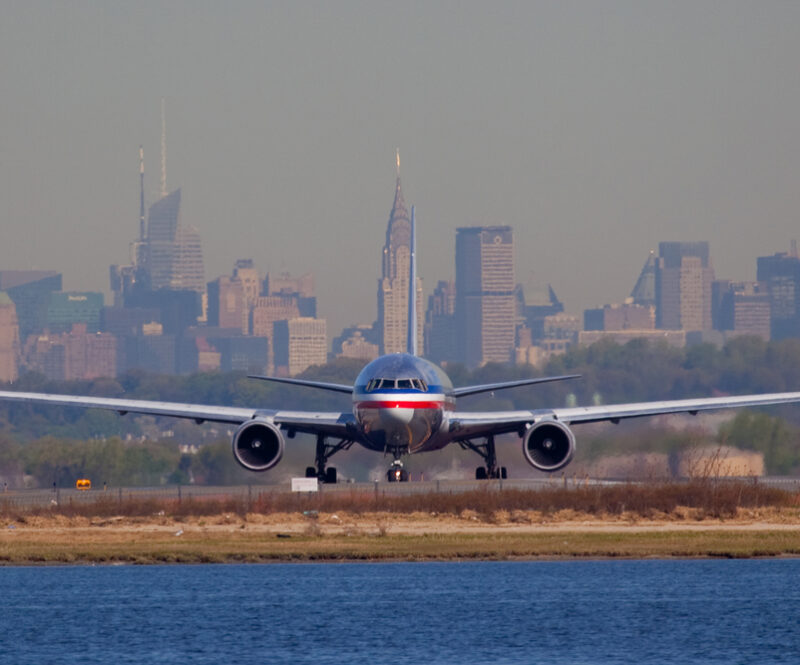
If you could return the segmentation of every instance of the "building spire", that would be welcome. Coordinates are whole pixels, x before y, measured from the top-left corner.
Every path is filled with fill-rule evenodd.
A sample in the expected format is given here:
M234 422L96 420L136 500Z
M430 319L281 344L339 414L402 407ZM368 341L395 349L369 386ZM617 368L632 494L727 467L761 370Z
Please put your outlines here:
M146 236L145 215L144 175L144 167L143 146L139 145L140 171L140 235L139 240L144 241Z
M391 231L393 220L402 219L408 222L409 218L407 209L405 204L401 186L400 171L400 162L399 148L396 149L396 187L395 196L392 209L390 216L389 227ZM407 241L403 243L407 245Z
M167 196L166 170L166 131L165 108L165 100L162 96L161 101L161 117L162 125L161 148L161 196L162 198Z

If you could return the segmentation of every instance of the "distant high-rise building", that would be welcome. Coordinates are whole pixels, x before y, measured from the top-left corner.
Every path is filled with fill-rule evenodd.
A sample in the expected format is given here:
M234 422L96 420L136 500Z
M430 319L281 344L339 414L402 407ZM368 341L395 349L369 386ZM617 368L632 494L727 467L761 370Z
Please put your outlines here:
M245 336L209 339L220 353L220 370L225 371L244 371L259 374L272 371L268 365L268 357L270 348L269 341L265 337Z
M368 341L361 330L355 330L351 335L341 341L339 345L339 350L336 354L336 358L349 358L361 360L365 362L369 362L375 359L379 356L379 346Z
M629 330L653 330L655 326L655 307L647 306L627 302L622 304L610 304L600 308L588 309L584 311L584 330L614 331Z
M177 189L150 206L146 246L148 280L150 289L192 290L203 292L205 287L203 261L200 237L195 227L181 225L179 219L180 210L181 190Z
M159 311L158 320L163 326L165 333L179 336L188 328L197 324L202 311L202 294L194 290L182 289L160 289L156 290L136 290L129 294L126 300L126 307L132 307Z
M252 314L252 332L254 336L273 338L273 324L277 321L301 317L296 296L262 296L257 299Z
M767 342L770 338L770 304L768 291L764 283L754 282L733 282L729 280L718 280L713 283L714 307L712 313L715 329L724 332L732 332L738 335L750 335L759 336Z
M293 377L313 365L324 365L327 361L326 321L322 319L316 319L308 317L298 317L293 319L278 321L274 323L274 354L275 372Z
M176 374L178 369L177 360L177 340L175 336L170 334L150 334L158 331L146 327L143 335L124 338L124 351L118 354L117 367L119 372L123 373L133 369L139 369L160 374Z
M378 357L379 353L379 347L373 325L359 324L344 328L339 336L334 338L332 344L332 352L335 357L356 358L368 362Z
M137 239L129 245L129 257L130 263L126 265L110 265L110 282L111 290L114 296L114 306L119 307L125 306L125 296L135 289L148 288L149 273L146 267L148 258L147 241L144 175L144 159L143 146L139 146L140 169L139 177L140 191L139 222L139 233Z
M141 335L145 324L161 321L161 312L155 308L150 309L131 307L118 307L104 307L101 316L101 331L113 334L119 339L129 336Z
M21 349L20 345L19 328L15 304L5 292L0 292L0 382L11 382L16 380L18 376L19 361Z
M778 253L772 256L761 257L757 258L757 280L765 284L770 304L771 328L771 338L777 340L800 336L800 258L793 253Z
M296 294L302 297L314 297L315 286L314 281L314 274L309 272L298 277L294 277L287 272L277 274L273 273L267 273L264 280L264 288L263 290L266 295Z
M299 309L297 296L282 295L284 296L264 296L257 298L251 314L251 331L253 336L266 338L269 345L267 371L271 373L274 369L274 326L277 321L283 321L300 317L301 313Z
M556 294L552 286L548 283L548 302L545 304L524 304L523 313L524 323L530 330L532 338L534 344L538 344L545 336L545 321L547 317L557 315L564 312L564 306ZM517 299L517 307L519 307L519 296ZM524 295L521 302L525 303Z
M490 362L510 362L514 351L516 320L516 311L513 232L510 226L492 226L488 227L467 227L457 229L456 244L456 324L459 335L459 359L469 366L477 366Z
M278 274L267 273L263 285L263 295L268 296L275 296L294 297L302 317L316 318L316 298L314 292L314 273L306 273L298 277L294 277L288 272Z
M147 265L149 276L149 286L153 289L170 288L172 280L175 237L178 229L181 193L181 189L177 190L160 199L150 206L148 219L147 252Z
M175 234L170 288L174 290L190 290L201 292L205 291L205 282L202 249L200 235L196 228L192 226L179 226Z
M62 290L62 275L54 271L24 270L5 270L0 272L0 291L5 291L14 303L19 325L19 334L23 344L30 334L42 332L46 328L47 309L52 293Z
M42 373L52 380L65 380L88 379L117 376L117 341L113 334L105 333L89 333L85 324L74 324L69 333L30 335L25 346L25 360L29 368Z
M656 305L656 301L655 278L657 266L657 259L654 252L651 250L648 256L630 296L632 300L633 304L648 307Z
M46 316L46 329L52 333L70 332L75 324L84 324L90 333L100 331L102 313L104 305L104 297L102 293L92 292L52 292L50 296Z
M711 307L712 303L712 285L714 274L710 259L708 242L660 242L659 247L659 255L655 276L656 308L656 326L661 329L672 329L692 331L703 331L712 329Z
M429 296L425 319L425 357L434 362L439 363L455 361L457 357L457 340L455 318L456 296L455 281L439 281L433 293Z
M261 277L259 271L254 266L252 259L240 259L236 261L233 273L233 278L237 279L241 282L244 295L245 306L248 311L254 306L256 300L261 294Z
M404 352L408 349L408 315L411 242L411 226L409 216L402 193L399 169L399 155L398 153L395 196L387 227L385 244L382 255L382 275L378 284L378 315L377 322L381 353L386 354ZM421 282L418 278L416 299L417 319L417 349L423 349L423 337L422 294Z
M249 331L249 312L246 304L244 287L240 279L222 276L207 284L208 302L208 325L213 327L230 328L235 328L245 334Z

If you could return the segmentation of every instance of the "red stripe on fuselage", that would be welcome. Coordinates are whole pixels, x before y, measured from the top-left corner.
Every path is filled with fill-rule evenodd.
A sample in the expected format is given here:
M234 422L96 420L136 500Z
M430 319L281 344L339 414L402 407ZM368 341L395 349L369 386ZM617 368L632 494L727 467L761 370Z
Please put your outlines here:
M393 400L379 401L364 401L356 403L356 408L393 408L416 409L440 409L444 407L444 401L423 401Z

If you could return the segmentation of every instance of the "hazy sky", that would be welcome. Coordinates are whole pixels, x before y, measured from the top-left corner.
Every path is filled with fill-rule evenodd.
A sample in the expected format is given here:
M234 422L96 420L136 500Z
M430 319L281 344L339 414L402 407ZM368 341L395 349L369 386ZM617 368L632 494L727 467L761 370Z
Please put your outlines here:
M334 335L344 324L374 320L381 248L394 191L394 150L400 147L405 201L418 207L419 270L428 292L438 279L452 278L455 228L463 225L510 224L515 228L518 279L531 291L552 284L570 312L627 297L649 250L661 240L709 240L717 276L754 280L756 256L789 249L791 239L800 236L800 2L374 2L42 2L2 0L0 16L0 269L49 268L63 271L65 289L108 289L108 263L124 261L138 228L138 145L144 143L148 205L157 198L160 175L160 97L167 98L168 188L182 187L182 222L195 225L202 234L208 279L230 271L235 258L252 257L262 270L315 271L320 309Z

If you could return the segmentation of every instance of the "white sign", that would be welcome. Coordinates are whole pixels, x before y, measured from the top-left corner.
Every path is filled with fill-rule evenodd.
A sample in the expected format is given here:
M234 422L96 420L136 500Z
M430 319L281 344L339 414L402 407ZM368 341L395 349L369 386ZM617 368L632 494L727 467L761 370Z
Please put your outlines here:
M291 488L292 492L318 492L318 479L316 478L295 477L291 479Z

